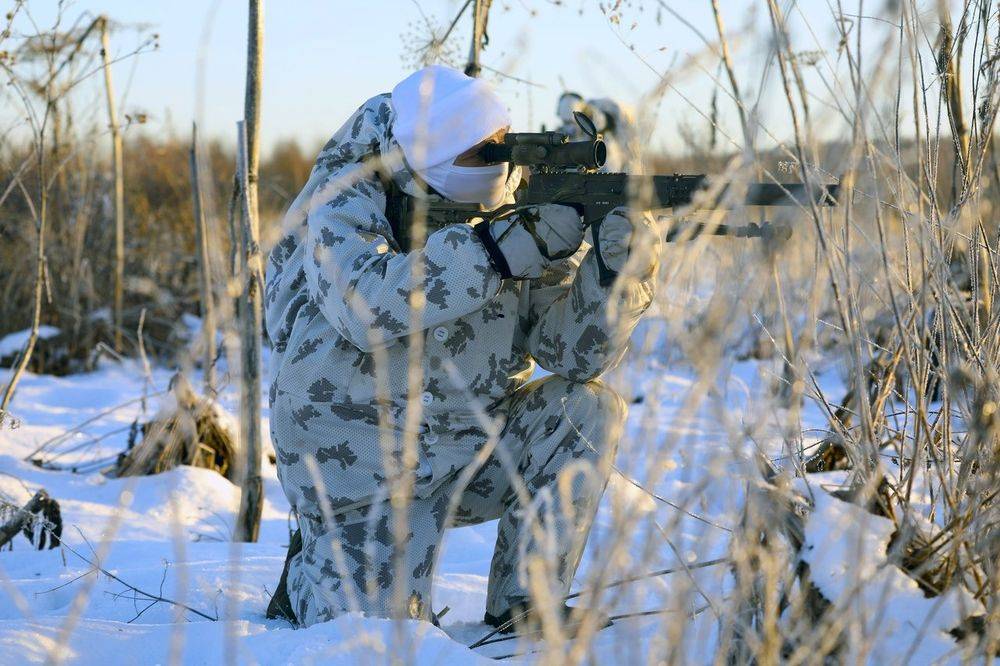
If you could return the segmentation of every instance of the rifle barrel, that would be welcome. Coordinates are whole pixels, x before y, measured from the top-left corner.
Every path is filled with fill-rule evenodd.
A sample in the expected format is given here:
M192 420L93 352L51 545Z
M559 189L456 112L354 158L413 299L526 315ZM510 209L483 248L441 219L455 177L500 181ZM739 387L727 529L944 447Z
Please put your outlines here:
M747 189L743 204L759 206L778 206L807 205L811 197L818 205L825 206L836 205L836 198L839 191L839 184L829 184L817 185L809 188L803 183L749 183ZM668 207L677 207L690 204L698 193L709 186L708 178L703 175L673 175L671 176L652 176L653 194L653 203ZM705 207L718 207L725 202L728 185L722 188L720 193L714 202L708 203Z
M582 173L570 172L548 173L531 173L527 187L519 196L518 205L568 202L579 203L592 208L594 213L602 215L618 205L628 205L633 197L640 201L647 201L650 208L676 208L691 204L699 193L709 188L709 177L699 174L654 175L650 176L615 173ZM839 184L822 184L807 188L804 183L750 183L741 205L768 206L807 205L811 197L818 206L836 206ZM699 207L714 208L732 205L725 196L728 185L714 199L701 202Z
M778 224L766 222L759 225L755 223L737 226L721 224L709 226L703 223L684 223L670 228L665 237L666 242L672 242L693 239L704 234L744 238L780 239L787 240L792 234L792 228L785 224Z
M811 199L821 206L836 206L839 184L827 184L814 186L810 189L803 183L789 183L785 184L769 183L754 183L748 189L745 204L750 205L770 206L787 205L805 205Z

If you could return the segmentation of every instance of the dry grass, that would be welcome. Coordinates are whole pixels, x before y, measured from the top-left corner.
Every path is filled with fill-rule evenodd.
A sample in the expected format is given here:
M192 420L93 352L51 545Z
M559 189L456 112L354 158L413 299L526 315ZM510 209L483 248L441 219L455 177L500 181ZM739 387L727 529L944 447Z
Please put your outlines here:
M172 399L152 420L141 425L141 440L121 455L114 470L115 476L131 476L157 474L181 465L200 467L213 470L233 481L237 480L236 459L236 437L235 425L219 405L207 398L197 395L183 375L178 374L171 380Z

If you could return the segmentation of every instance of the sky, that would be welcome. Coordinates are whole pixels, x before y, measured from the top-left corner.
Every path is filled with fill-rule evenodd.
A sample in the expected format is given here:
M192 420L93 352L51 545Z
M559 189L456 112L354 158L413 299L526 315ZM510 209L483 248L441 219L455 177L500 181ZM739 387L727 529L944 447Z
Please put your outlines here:
M658 105L651 140L653 145L676 149L684 132L705 132L719 57L710 54L698 33L715 43L715 27L708 0L494 0L489 27L490 41L481 59L486 66L531 83L484 72L511 106L515 129L537 129L543 123L554 126L556 99L567 88L589 97L612 97L631 105L640 102L670 70L672 85ZM366 98L388 90L415 68L414 48L428 33L426 20L441 28L449 23L465 0L266 0L262 129L264 148L290 138L309 148L322 144ZM77 0L66 3L65 16L108 14L119 26L112 36L112 54L125 57L154 32L158 48L116 62L113 71L124 114L147 113L147 131L186 136L192 119L199 118L202 134L232 141L243 104L247 2L240 0ZM720 0L740 79L751 99L760 94L765 122L775 136L789 137L790 126L782 109L780 83L769 63L766 2ZM846 66L836 50L837 34L826 0L802 0L788 13L797 50L822 50L827 60L812 73L820 107L836 76L846 77ZM76 112L90 114L91 122L103 124L102 79L98 74L82 84ZM28 0L29 15L40 26L52 22L57 4L54 0ZM453 31L455 62L463 63L469 46L470 22L462 19ZM719 100L723 131L736 138L735 111L727 99ZM873 18L865 23L866 36L875 44L890 27ZM9 105L0 114L5 130L13 121ZM876 14L880 3L868 1L866 12ZM26 16L16 26L27 31Z

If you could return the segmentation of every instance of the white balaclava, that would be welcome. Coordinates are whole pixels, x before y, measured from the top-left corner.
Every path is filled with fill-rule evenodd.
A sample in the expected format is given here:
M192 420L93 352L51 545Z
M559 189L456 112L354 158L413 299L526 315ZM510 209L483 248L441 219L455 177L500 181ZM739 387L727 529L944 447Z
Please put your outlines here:
M396 116L392 130L410 167L441 195L456 202L479 203L489 210L501 204L505 194L506 164L475 167L455 166L455 158L510 124L510 117L505 105L486 82L445 66L431 65L410 75L393 89L391 99Z

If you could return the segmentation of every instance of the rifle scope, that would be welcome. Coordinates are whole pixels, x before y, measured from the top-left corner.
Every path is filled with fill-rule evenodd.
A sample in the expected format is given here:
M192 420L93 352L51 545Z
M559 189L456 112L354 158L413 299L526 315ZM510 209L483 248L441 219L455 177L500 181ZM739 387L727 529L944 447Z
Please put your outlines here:
M549 131L537 133L507 133L502 143L491 142L484 145L479 154L489 164L508 162L517 165L567 168L578 167L593 169L602 167L606 161L607 151L605 143L600 138L578 141L569 141L566 135L560 132Z

